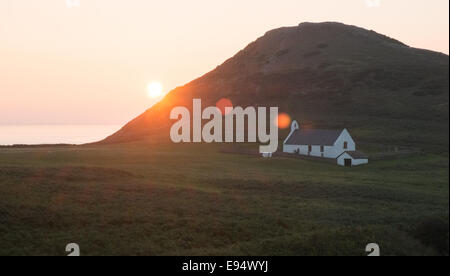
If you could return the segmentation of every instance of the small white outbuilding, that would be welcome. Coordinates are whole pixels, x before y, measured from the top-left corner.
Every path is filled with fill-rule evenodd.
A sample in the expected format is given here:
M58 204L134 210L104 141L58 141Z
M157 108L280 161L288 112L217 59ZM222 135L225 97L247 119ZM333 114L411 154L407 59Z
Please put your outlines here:
M368 164L368 157L363 153L359 151L347 151L343 153L337 158L337 161L338 165L343 166L349 167L361 165L366 164Z

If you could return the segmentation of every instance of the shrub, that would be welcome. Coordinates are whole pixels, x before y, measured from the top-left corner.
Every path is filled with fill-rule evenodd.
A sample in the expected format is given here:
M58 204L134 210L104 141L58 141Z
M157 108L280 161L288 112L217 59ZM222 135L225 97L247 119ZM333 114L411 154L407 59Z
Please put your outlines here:
M422 221L417 227L415 231L415 237L419 240L425 245L433 248L443 255L449 255L449 223L447 217L447 220L439 218L427 218Z

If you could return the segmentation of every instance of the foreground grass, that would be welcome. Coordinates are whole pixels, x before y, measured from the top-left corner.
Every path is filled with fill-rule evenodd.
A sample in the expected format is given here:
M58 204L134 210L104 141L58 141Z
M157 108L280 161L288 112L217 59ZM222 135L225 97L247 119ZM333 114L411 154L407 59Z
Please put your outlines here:
M322 162L285 158L261 159L255 156L220 153L215 145L173 145L129 144L116 146L13 148L0 149L0 255L64 255L65 244L72 242L80 244L82 255L363 255L366 243L377 242L383 255L448 255L449 164L447 155L415 155L399 159L377 160L367 166L349 169Z

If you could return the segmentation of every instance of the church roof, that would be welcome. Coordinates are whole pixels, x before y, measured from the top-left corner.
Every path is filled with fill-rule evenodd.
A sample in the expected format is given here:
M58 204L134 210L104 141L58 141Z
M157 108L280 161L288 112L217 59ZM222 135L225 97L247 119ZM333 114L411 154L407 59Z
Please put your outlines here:
M343 131L344 130L336 130L314 129L308 129L306 130L295 130L285 143L287 145L315 145L332 146L336 141Z
M360 151L347 151L342 154L345 154L346 153L352 157L352 158L357 159L368 159L367 155Z

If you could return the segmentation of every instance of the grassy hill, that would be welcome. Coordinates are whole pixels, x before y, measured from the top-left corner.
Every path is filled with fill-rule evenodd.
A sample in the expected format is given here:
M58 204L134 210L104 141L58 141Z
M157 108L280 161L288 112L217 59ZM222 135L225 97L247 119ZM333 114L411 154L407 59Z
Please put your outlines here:
M270 31L213 71L171 92L160 102L100 143L78 146L0 147L0 255L65 255L66 243L79 243L83 255L364 255L367 243L379 243L382 255L449 255L449 246L448 70L448 55L411 48L395 40L368 30L336 23L305 24ZM238 106L279 106L281 111L312 127L349 128L360 149L370 154L370 165L351 168L340 167L333 163L277 155L269 160L252 153L257 144L234 145L226 148L221 144L175 144L169 141L169 113L172 107L182 105L191 106L193 98L201 98L204 105L214 105L220 98L229 98ZM286 136L286 131L280 133L280 140Z
M170 92L165 99L128 124L102 143L114 143L151 139L168 139L169 113L172 107L180 105L190 107L194 98L201 98L205 106L214 105L220 98L228 98L237 106L279 106L281 112L285 112L302 123L313 127L332 128L349 128L357 141L386 149L391 148L415 148L436 152L448 151L448 136L449 60L447 55L409 47L391 38L360 28L337 23L303 23L298 26L276 29L267 33L208 74Z
M418 155L388 160L372 160L370 165L351 169L339 167L334 164L281 157L265 160L253 155L224 154L218 145L193 145L153 144L139 142L119 145L96 145L77 147L5 148L0 150L0 255L65 255L65 245L74 241L80 245L83 255L365 255L365 244L376 242L381 246L381 255L448 255L448 213L449 199L448 158L438 155Z

